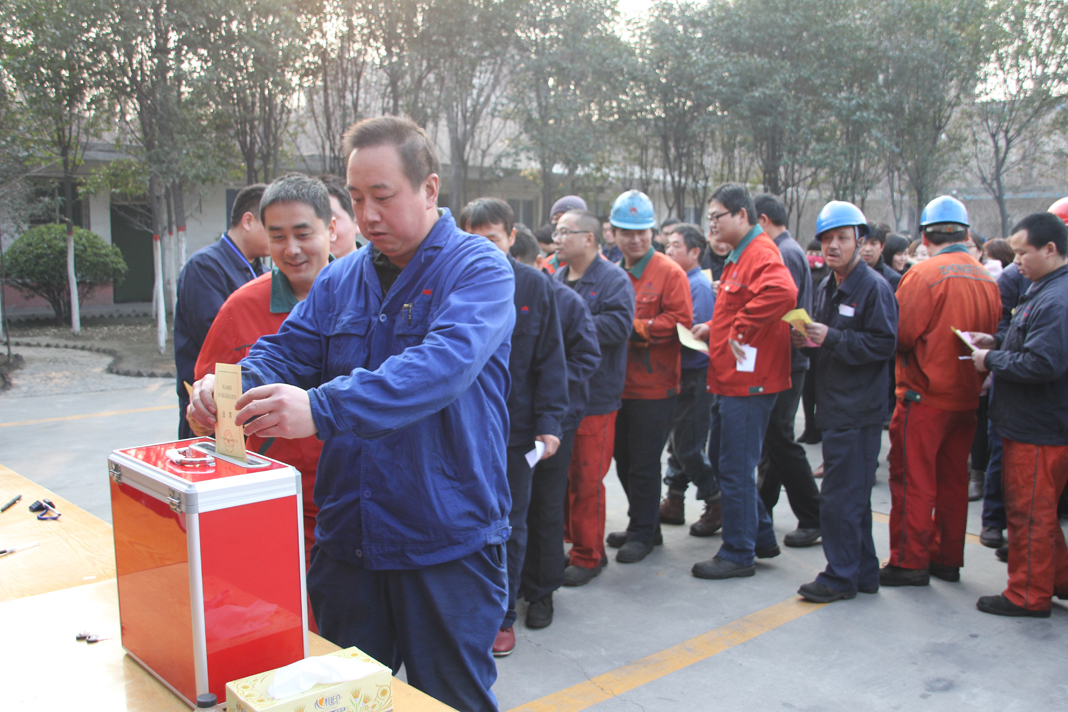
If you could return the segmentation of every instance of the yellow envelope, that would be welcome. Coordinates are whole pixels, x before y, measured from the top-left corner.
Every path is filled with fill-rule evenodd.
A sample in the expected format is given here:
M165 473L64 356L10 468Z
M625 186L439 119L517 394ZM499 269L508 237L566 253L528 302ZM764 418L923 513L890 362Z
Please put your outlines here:
M697 351L708 353L709 349L708 344L695 338L689 329L685 328L682 324L677 324L677 330L680 342L684 346Z
M216 363L216 377L214 397L217 407L215 432L216 453L247 463L243 427L236 425L236 403L242 394L241 366L234 364Z
M962 332L956 328L951 326L952 331L966 344L973 353L978 350L979 350L972 341L969 335Z
M812 323L812 320L805 309L801 308L792 310L785 315L782 319L792 325L794 328L807 336L806 324Z

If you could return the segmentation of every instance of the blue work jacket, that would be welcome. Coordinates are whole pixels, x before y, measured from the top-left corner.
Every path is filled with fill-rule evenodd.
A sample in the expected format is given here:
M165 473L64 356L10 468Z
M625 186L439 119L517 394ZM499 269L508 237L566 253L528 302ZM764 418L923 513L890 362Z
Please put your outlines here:
M1010 263L997 278L997 282L1002 304L1002 317L998 325L996 336L999 342L1003 341L1007 333L1012 318L1013 312L1022 297L1027 291L1032 283L1019 272L1018 264Z
M176 390L181 399L188 395L182 381L193 384L197 358L213 322L226 299L241 286L265 272L259 258L249 263L227 235L223 234L219 240L195 252L181 269L177 284L177 297L174 316L174 340L176 375Z
M636 300L630 277L619 267L597 256L574 286L575 291L586 301L595 322L601 355L601 364L590 380L587 415L604 415L619 409L626 376L628 341L632 331ZM566 284L570 270L566 265L555 273L554 278Z
M577 427L586 413L589 396L589 381L602 361L593 317L585 301L574 290L554 279L549 279L556 302L564 344L567 372L567 384L569 400L568 411L562 423L562 429L566 431Z
M511 501L506 475L510 337L515 322L513 272L503 253L487 240L477 240L459 230L446 209L384 298L369 249L329 264L318 276L307 298L296 307L276 334L261 338L243 361L245 389L267 383L287 383L307 390L318 436L324 443L313 496L319 508L315 539L329 556L375 570L420 568L459 559L488 545L506 542Z
M1002 436L1019 442L1038 445L1068 445L1068 301L1068 266L1062 266L1031 285L1019 300L999 349L988 351L983 364L995 375L988 415Z
M511 387L507 402L510 420L509 446L521 446L529 450L534 447L535 435L562 436L561 424L568 411L568 387L561 377L567 367L557 308L548 276L508 255L507 259L514 270L516 323L512 334L509 367ZM485 239L476 236L469 239Z
M885 416L888 379L886 363L896 352L898 319L898 307L890 284L861 260L842 283L838 285L833 270L822 282L817 292L814 320L829 327L825 340L819 348L804 350L816 360L816 426L822 430L858 428L882 424Z
M713 291L711 282L699 266L687 272L693 307L693 324L705 323L712 319L715 302L715 295ZM706 353L683 346L681 350L681 368L685 370L705 368L708 364L708 357Z

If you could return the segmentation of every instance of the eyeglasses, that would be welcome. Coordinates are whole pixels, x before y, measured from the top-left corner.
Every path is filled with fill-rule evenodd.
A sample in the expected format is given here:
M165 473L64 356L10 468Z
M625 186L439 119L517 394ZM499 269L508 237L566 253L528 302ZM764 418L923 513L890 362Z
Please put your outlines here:
M578 231L566 229L557 229L552 234L552 238L556 239L557 238L564 239L570 235L575 234L592 234L591 231Z
M706 216L710 224L711 223L717 223L719 219L725 216L733 213L729 210L725 210L719 213L710 213Z

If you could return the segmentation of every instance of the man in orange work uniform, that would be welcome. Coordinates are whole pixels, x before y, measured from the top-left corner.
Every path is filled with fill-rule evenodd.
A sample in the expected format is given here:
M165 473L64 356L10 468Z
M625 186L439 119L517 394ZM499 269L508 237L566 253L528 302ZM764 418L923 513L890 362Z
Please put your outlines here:
M669 434L680 385L681 367L681 346L677 332L677 323L689 329L692 323L692 302L687 274L673 260L654 250L651 244L655 217L652 202L644 193L633 189L616 198L610 217L623 258L620 264L628 274L635 293L636 307L628 349L625 385L616 422L614 454L618 476L628 499L629 523L626 532L614 532L607 537L608 546L619 548L616 558L618 563L633 563L643 560L661 540L659 517L661 457Z
M913 266L900 281L896 294L900 309L896 369L896 406L890 426L891 552L889 563L880 570L881 586L927 586L930 574L945 581L959 581L964 551L969 476L967 462L976 426L976 411L983 379L968 360L968 349L952 330L994 333L1001 316L1000 294L996 282L964 246L969 219L964 205L948 195L932 200L921 213L921 231L931 257Z
M276 333L297 303L305 298L319 273L328 262L335 225L327 190L321 181L299 174L290 174L275 181L265 189L260 206L260 218L267 232L273 270L240 287L225 302L208 333L196 363L195 373L197 381L214 372L216 362L235 364L247 355L250 348L261 336ZM247 449L286 463L296 468L302 475L306 564L310 562L317 512L312 496L322 443L314 436L299 439L271 438L249 435L246 444ZM190 418L194 430L203 428Z
M789 326L781 318L796 306L798 289L775 244L759 225L753 199L746 188L738 184L726 184L716 189L709 203L709 223L716 226L719 241L732 246L720 280L712 321L693 328L694 337L709 340L708 391L718 395L711 418L709 456L718 460L722 508L722 545L714 558L694 564L692 575L711 580L755 575L754 558L771 558L781 553L775 538L772 521L758 494L755 475L771 413L779 393L791 387L791 348Z

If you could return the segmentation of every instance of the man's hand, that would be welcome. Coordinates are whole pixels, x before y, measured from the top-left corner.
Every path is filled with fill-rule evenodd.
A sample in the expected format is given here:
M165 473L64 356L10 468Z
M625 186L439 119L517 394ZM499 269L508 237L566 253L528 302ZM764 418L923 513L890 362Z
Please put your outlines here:
M697 323L692 326L691 333L696 339L707 342L709 339L710 329L707 323Z
M642 320L635 318L633 321L633 330L630 339L631 343L640 346L644 346L648 345L649 337L648 325Z
M196 437L201 437L214 435L214 429L200 424L195 418L193 406L191 404L187 406L186 417L187 423Z
M989 371L985 365L985 359L986 355L989 351L989 349L978 349L972 353L972 360L975 367L978 372L983 373Z
M728 339L729 346L737 362L740 363L745 360L745 352L743 351L741 343L732 339Z
M806 334L791 326L790 331L791 345L797 348L805 347L807 343L807 339Z
M213 397L215 378L214 374L209 374L200 380L195 382L190 400L190 407L187 412L187 418L190 422L195 421L213 433L216 420L217 408Z
M997 348L996 339L993 335L977 332L968 332L973 344L976 348L989 350Z
M236 425L243 425L245 435L258 435L263 438L279 437L290 439L296 439L315 435L317 431L311 412L310 401L307 391L297 387L284 384L273 384L254 388L244 393L236 402L238 412L235 419Z
M545 460L553 456L558 450L560 443L560 439L553 435L545 434L547 435L539 435L535 437L535 441L540 441L545 444L545 449L540 459Z
M826 325L817 322L813 322L806 325L806 328L808 339L818 346L821 346L825 339L829 329Z

